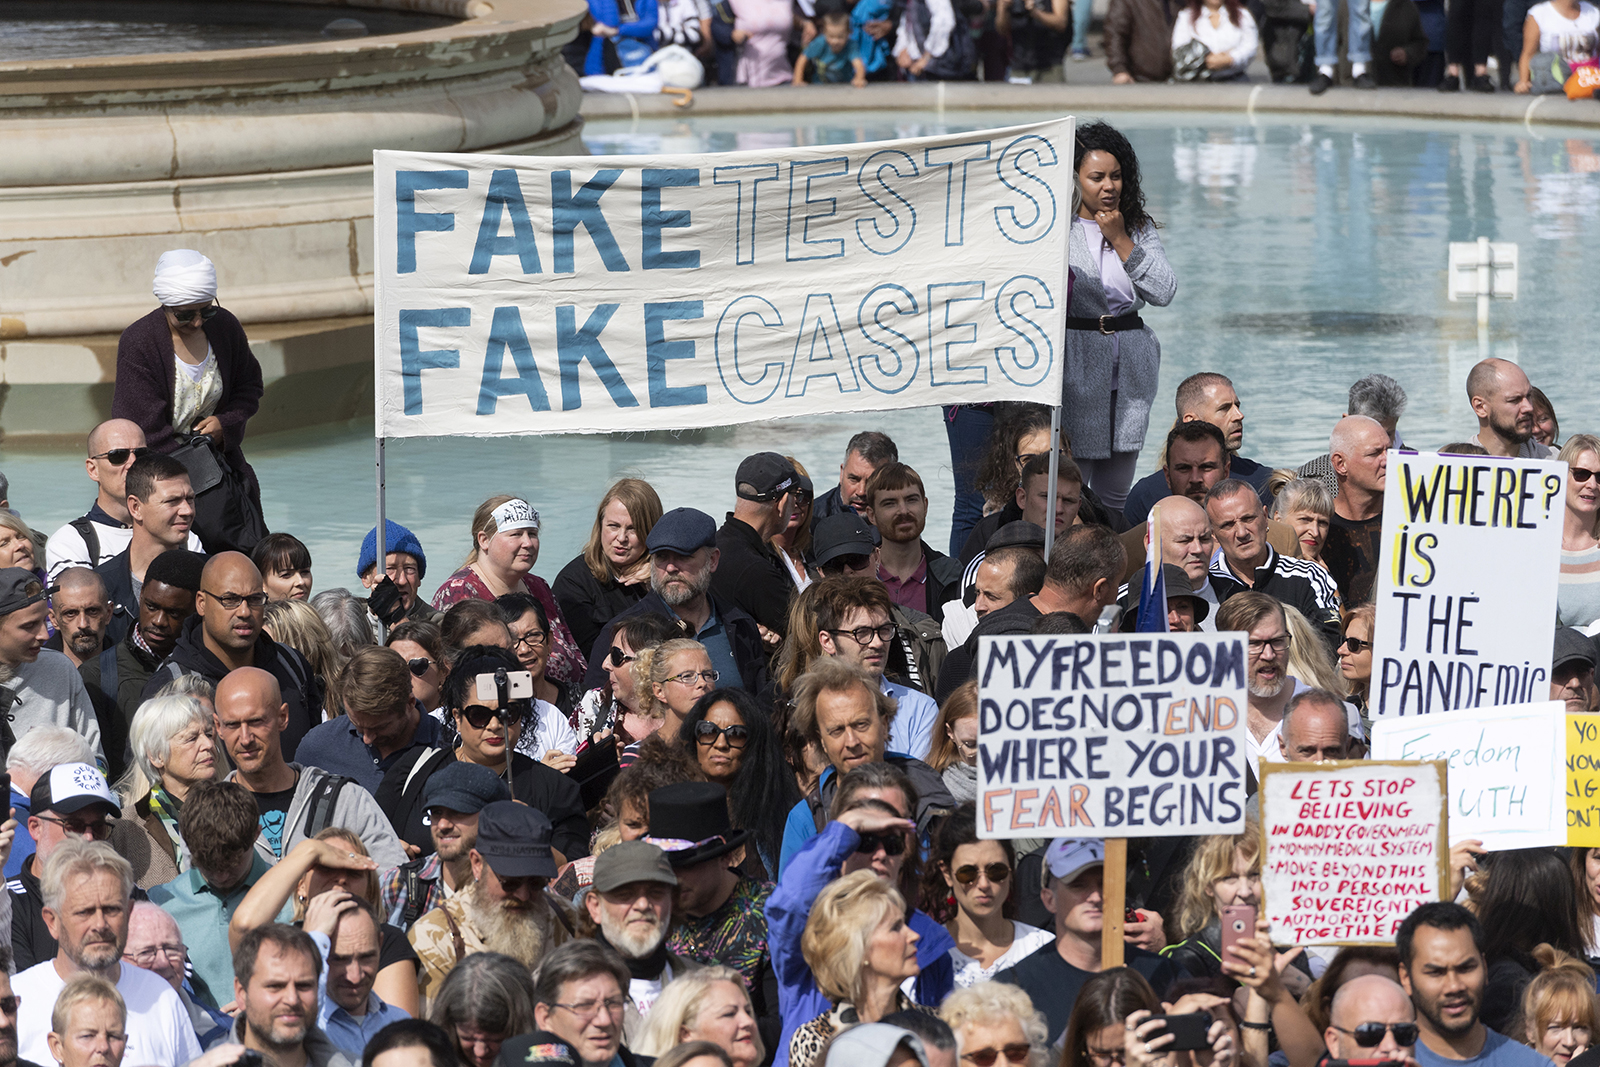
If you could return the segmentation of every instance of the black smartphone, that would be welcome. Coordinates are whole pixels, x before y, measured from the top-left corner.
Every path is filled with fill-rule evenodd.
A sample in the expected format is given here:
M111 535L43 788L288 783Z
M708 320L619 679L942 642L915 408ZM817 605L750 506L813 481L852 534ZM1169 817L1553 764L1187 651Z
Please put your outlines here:
M0 772L0 797L9 798L10 793L11 777L9 772ZM9 806L9 799L0 802L0 806Z
M1164 1023L1166 1032L1174 1034L1174 1041L1161 1047L1160 1052L1209 1049L1208 1032L1214 1020L1209 1012L1153 1015L1149 1021L1160 1021ZM1159 1031L1151 1035L1151 1041L1162 1035Z
M264 1067L264 1058L261 1052L254 1050L247 1049L238 1056L233 1067Z

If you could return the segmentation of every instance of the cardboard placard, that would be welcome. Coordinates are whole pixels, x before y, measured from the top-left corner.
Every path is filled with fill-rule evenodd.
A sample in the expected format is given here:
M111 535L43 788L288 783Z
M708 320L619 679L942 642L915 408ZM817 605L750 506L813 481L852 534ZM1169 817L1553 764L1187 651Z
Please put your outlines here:
M1600 714L1570 714L1566 717L1566 772L1565 777L1567 844L1572 847L1600 847Z
M1248 759L1245 635L1238 633L983 636L975 665L979 684L978 828L981 837L1145 837L1239 833L1244 826L1245 772Z
M1399 924L1417 905L1440 899L1442 888L1449 886L1448 835L1444 807L1448 773L1444 762L1370 761L1263 764L1261 782L1263 853L1262 876L1265 907L1275 944L1391 944Z
M1557 700L1525 704L1454 711L1438 715L1374 721L1372 757L1382 760L1444 760L1449 770L1448 819L1456 839L1480 839L1490 851L1565 844L1567 840L1567 802L1560 787L1567 747L1565 704Z

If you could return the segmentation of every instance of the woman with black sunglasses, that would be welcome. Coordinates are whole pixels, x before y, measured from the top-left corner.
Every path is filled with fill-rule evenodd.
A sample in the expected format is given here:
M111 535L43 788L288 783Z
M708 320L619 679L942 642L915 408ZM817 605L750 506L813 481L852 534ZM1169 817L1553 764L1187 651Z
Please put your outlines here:
M701 697L686 715L679 733L679 744L692 753L707 780L723 785L727 790L731 823L734 829L751 831L754 856L747 856L743 869L753 874L758 864L762 871L760 877L768 880L777 869L786 817L800 798L792 776L783 762L778 740L767 712L743 688L723 687Z
M1344 615L1341 641L1337 649L1340 673L1348 686L1347 699L1362 711L1364 721L1367 716L1367 702L1372 670L1372 646L1375 624L1375 606L1369 603L1349 610Z
M1600 618L1600 437L1585 433L1570 436L1556 457L1569 465L1562 542L1557 625L1583 628Z
M954 899L954 915L943 925L956 943L949 953L954 965L956 987L963 988L988 981L1045 944L1054 942L1056 934L1007 917L1015 896L1015 854L1010 840L979 840L973 803L959 805L941 826L935 837L933 852L940 883Z
M262 373L238 318L218 305L216 269L208 257L187 248L164 252L156 264L152 293L162 305L128 327L119 339L112 417L133 421L144 431L149 449L165 454L173 452L191 433L209 437L228 464L244 478L256 507L260 508L260 486L241 449L247 421L256 413L263 390Z

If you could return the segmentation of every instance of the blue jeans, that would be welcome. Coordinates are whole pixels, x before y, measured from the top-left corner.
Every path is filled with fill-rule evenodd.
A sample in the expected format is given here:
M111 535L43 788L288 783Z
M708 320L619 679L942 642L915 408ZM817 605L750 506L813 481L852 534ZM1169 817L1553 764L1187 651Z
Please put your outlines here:
M983 516L984 495L973 488L978 468L984 454L993 421L989 408L960 406L943 408L943 416L951 454L955 486L949 554L957 559L971 531Z
M1074 0L1072 11L1072 37L1070 49L1087 53L1089 49L1088 39L1093 10L1092 0Z
M1338 30L1337 19L1339 2L1347 4L1349 9L1348 44L1348 58L1351 63L1366 63L1371 61L1371 44L1373 33L1370 15L1370 0L1320 0L1314 16L1315 61L1318 66L1336 65L1339 60L1337 38Z

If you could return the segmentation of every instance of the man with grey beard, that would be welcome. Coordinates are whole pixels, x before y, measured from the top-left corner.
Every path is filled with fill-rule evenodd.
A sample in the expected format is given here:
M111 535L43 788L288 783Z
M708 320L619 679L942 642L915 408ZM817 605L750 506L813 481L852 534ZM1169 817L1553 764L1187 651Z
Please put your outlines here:
M540 811L509 799L485 805L478 817L476 846L469 852L473 882L455 892L441 905L421 917L408 934L422 966L419 981L425 1014L449 973L467 955L480 952L500 952L531 966L573 935L575 918L568 904L546 893L546 885L558 873L551 847L553 832L549 819Z
M666 512L652 527L645 543L651 559L650 576L651 592L605 627L591 651L585 689L599 688L608 681L603 664L612 647L612 637L617 620L649 612L674 621L685 635L703 644L724 685L739 685L753 694L761 691L767 682L767 656L756 621L738 607L715 596L711 591L713 575L720 560L716 524L709 515L689 507Z
M1282 758L1277 740L1288 704L1300 688L1308 688L1288 672L1291 638L1282 604L1270 595L1247 589L1232 596L1222 606L1217 618L1217 633L1232 631L1245 633L1245 661L1248 702L1247 722L1251 758L1248 765L1253 790L1259 760L1277 761Z
M703 965L668 950L666 943L678 881L662 848L641 839L614 845L595 858L592 890L583 899L589 918L596 928L595 939L615 949L627 964L631 977L624 1017L624 1043L631 1046L662 989L676 977Z

